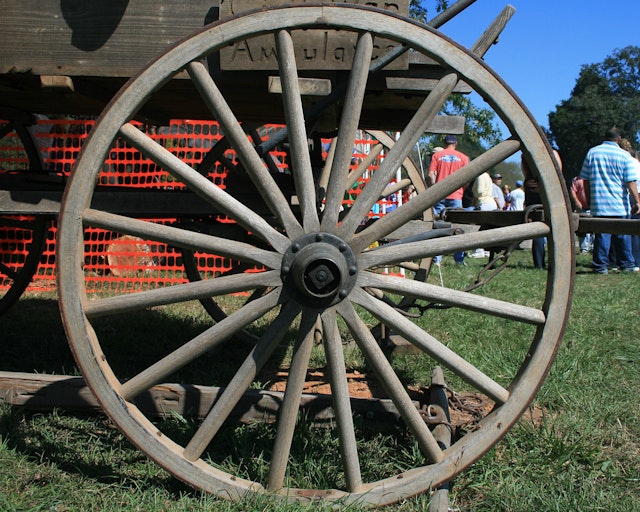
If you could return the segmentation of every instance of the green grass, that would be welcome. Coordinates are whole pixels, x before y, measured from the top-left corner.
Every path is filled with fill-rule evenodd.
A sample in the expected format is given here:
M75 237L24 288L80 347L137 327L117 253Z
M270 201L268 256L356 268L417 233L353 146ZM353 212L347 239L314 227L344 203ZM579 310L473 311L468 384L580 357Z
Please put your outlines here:
M588 256L579 256L571 317L558 356L534 403L543 416L535 421L523 418L497 446L453 481L450 508L462 511L636 511L640 500L640 318L636 292L640 287L640 276L617 274L598 276L590 274ZM0 511L159 510L268 511L330 510L329 505L294 505L254 496L236 504L204 495L177 481L131 446L106 417L56 411L36 412L0 405ZM59 320L55 301L49 296L27 295L0 320L4 338L0 342L0 370L78 374ZM448 310L428 310L421 320L437 337L498 379L508 382L520 362L518 356L531 340L531 327L478 314L460 315ZM141 311L135 319L164 333L142 347L138 341L145 338L144 328L129 330L128 319L104 322L102 335L109 336L110 363L126 372L138 364L133 355L151 360L179 340L197 333L208 322L188 304L168 311ZM259 424L230 429L209 456L222 467L230 467L241 476L259 476L266 470L260 446L269 446L270 431ZM293 449L305 454L291 470L301 487L306 479L337 486L341 477L330 431L309 428L298 431ZM520 303L540 304L545 274L531 268L529 251L518 251L513 257L511 266L482 289L484 294ZM401 438L372 433L365 436L360 449L366 479L394 473L396 466L410 465L418 453ZM394 366L405 381L421 385L428 383L432 362L420 355L391 355ZM442 267L445 284L461 288L473 281L481 262L469 259L467 269L455 268L447 257ZM206 364L191 367L175 378L215 383ZM426 511L429 497L420 496L389 508L402 511ZM165 421L164 430L175 429L177 435L187 435L191 423L178 417ZM355 351L349 355L350 366L366 371L364 359ZM285 349L277 358L286 364L291 354ZM448 375L447 380L457 390L464 385ZM323 354L315 353L314 361L321 366ZM429 282L438 283L440 278L434 273Z

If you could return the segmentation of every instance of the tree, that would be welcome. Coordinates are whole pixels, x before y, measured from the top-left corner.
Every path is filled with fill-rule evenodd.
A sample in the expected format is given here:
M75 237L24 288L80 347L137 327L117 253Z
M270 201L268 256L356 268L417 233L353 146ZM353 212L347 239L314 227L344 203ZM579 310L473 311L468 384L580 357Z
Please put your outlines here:
M448 0L435 0L431 1L421 0L410 0L409 9L409 16L413 19L420 21L424 23L430 18L436 17L434 16L428 16L432 10L426 5L433 3L433 10L438 13L444 10L448 7Z
M465 129L464 134L458 136L458 149L466 154L472 159L484 153L488 147L493 146L502 140L502 133L495 121L495 113L491 110L474 105L469 97L454 93L440 111L440 115L452 115L465 117ZM422 166L429 167L430 155L436 147L443 146L444 135L436 135L426 134L420 139Z
M583 65L570 98L561 102L554 112L549 113L550 138L557 145L563 164L565 175L569 178L577 175L581 168L584 157L589 148L600 143L607 129L617 125L624 135L637 147L640 142L640 47L629 46L618 50L599 64Z

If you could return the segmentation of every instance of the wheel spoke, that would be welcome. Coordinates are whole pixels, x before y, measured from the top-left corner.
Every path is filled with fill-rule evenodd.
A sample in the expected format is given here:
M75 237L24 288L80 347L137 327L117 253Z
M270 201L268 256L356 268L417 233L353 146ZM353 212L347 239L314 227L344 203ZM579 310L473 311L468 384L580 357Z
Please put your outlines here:
M264 199L269 209L279 220L291 239L296 238L302 235L302 228L295 217L286 198L266 169L264 163L249 140L205 66L199 62L192 62L186 67L195 85L208 107L215 116L231 145L235 150L247 173Z
M360 118L369 71L369 66L373 49L373 41L370 33L360 34L358 41L345 97L345 105L342 114L338 134L338 140L330 174L322 223L323 230L333 229L338 221L338 216L344 195L346 181L353 152L353 145Z
M393 183L386 187L381 194L381 198L386 198L391 195L400 191L412 184L412 179L406 178L394 183Z
M499 242L503 244L523 240L547 236L552 232L548 225L542 222L533 222L458 235L453 235L439 238L431 239L426 244L424 240L403 243L401 240L387 244L361 254L359 261L359 269L364 269L395 264L404 261L431 257L441 254L449 254L457 251L468 250L480 247L487 247ZM412 201L419 199L415 197Z
M185 448L184 455L187 460L193 461L197 460L209 444L253 380L258 372L263 366L281 341L295 318L300 313L300 307L290 300L282 308L281 312L269 327L239 369L207 415L198 430ZM252 305L261 299L257 299Z
M348 86L348 82L341 82L333 89L331 93L310 107L305 113L305 119L307 119L307 125L311 125L316 122L323 112L336 103L345 95ZM374 74L401 57L409 48L408 46L399 44L386 51L384 54L372 61L369 70L369 74ZM285 129L278 132L276 136L262 143L259 149L262 153L269 151L285 140L287 137L287 130Z
M370 272L361 272L359 277L358 284L364 287L375 287L393 293L412 296L418 299L441 303L481 313L535 325L544 325L546 318L544 312L538 309L519 305L466 292L459 291L414 280L391 276L387 276Z
M279 233L259 215L217 186L158 143L127 122L120 129L120 135L130 144L188 186L193 191L220 211L234 219L247 230L251 231L280 251L285 251L289 244L288 239Z
M357 492L362 484L361 473L354 428L353 419L341 338L338 328L335 309L331 308L322 313L322 321L324 337L324 343L333 403L336 415L336 419L342 459L347 487L350 492Z
M17 271L1 262L0 263L0 275L3 275L13 280L15 280L18 275Z
M91 209L86 209L83 214L83 221L86 226L96 227L120 233L138 236L142 238L166 243L172 246L199 251L206 251L221 256L235 258L243 261L261 264L271 268L278 268L281 262L281 256L277 253L258 248L252 245L179 228L132 218Z
M319 220L316 205L316 196L309 151L303 110L293 44L290 33L283 30L278 32L276 40L284 106L286 123L289 137L292 169L296 191L302 210L303 226L306 232L317 231L319 227Z
M497 403L502 405L509 399L509 391L504 388L464 359L441 343L397 311L384 303L372 297L361 289L357 288L353 290L350 296L351 300L365 308L382 322L395 329L413 344L427 353L477 389L483 392Z
M293 437L310 357L314 342L315 327L318 316L316 312L312 314L307 311L303 311L301 322L287 381L283 402L279 412L277 431L273 449L272 460L269 471L267 488L273 491L280 489L283 485Z
M520 149L520 142L515 140L508 140L502 142L476 158L468 164L446 178L432 186L407 203L381 218L370 226L354 236L351 245L354 251L361 251L376 241L381 239L419 215L427 209L432 207L440 200L459 188L474 180L478 176L515 153ZM383 185L379 192L383 190Z
M372 179L367 183L342 222L338 232L339 236L346 238L355 232L357 227L387 186L396 171L407 157L417 141L424 132L429 124L437 114L450 95L458 81L458 74L450 73L441 79L433 90L428 96L410 121L400 137L389 151L380 166L373 175Z
M318 184L318 188L324 191L324 197L326 197L326 192L330 176L332 165L334 159L337 143L337 137L334 137L331 141L330 145L327 151L327 155L319 180Z
M280 273L276 271L268 271L215 277L215 278L133 293L124 294L116 297L102 298L88 301L85 310L87 318L94 318L153 307L183 302L251 290L256 288L273 287L281 285Z
M404 422L414 435L423 454L433 462L439 462L442 458L442 451L403 385L394 371L385 355L368 328L357 314L350 303L344 302L338 306L338 313L343 317L362 351L394 403Z
M262 154L262 157L270 172L275 173L273 174L280 172L277 166L272 154L268 152ZM262 138L259 133L255 126L246 131L251 138L255 147L259 146L262 142Z
M349 190L358 180L359 178L363 176L365 172L378 156L385 147L381 144L376 144L371 147L369 152L366 156L360 163L357 168L348 174L344 188L345 190Z

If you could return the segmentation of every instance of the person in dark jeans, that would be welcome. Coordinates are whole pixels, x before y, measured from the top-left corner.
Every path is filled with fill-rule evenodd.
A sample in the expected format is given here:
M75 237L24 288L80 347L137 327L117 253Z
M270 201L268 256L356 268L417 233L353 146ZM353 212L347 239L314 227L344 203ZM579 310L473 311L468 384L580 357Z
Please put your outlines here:
M542 203L538 181L529 168L524 158L521 161L521 168L524 178L525 204L525 208L534 205ZM535 269L546 269L545 252L546 241L545 237L541 237L532 240L532 257ZM561 171L562 169L562 162L558 153L554 148L553 153Z
M640 201L636 182L639 177L633 157L620 146L622 139L619 129L613 127L606 131L604 142L588 150L579 176L584 179L586 196L591 206L591 214L595 217L614 219L624 219L640 213ZM614 245L620 269L624 272L640 272L640 267L636 266L632 251L631 237L627 235L614 235L606 233L596 233L593 251L593 272L599 274L606 274L610 265L618 265L610 260L610 247Z

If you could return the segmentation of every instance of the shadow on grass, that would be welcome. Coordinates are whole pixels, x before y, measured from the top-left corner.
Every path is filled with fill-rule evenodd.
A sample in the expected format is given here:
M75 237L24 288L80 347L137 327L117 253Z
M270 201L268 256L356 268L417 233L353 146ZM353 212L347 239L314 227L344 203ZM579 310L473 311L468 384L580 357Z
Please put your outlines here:
M131 445L127 439L104 416L55 411L46 415L28 410L3 406L0 410L0 435L9 449L24 457L36 466L51 465L61 472L108 485L116 484L121 488L162 490L177 499L186 494L199 495L196 491L171 476L146 458L144 454Z

